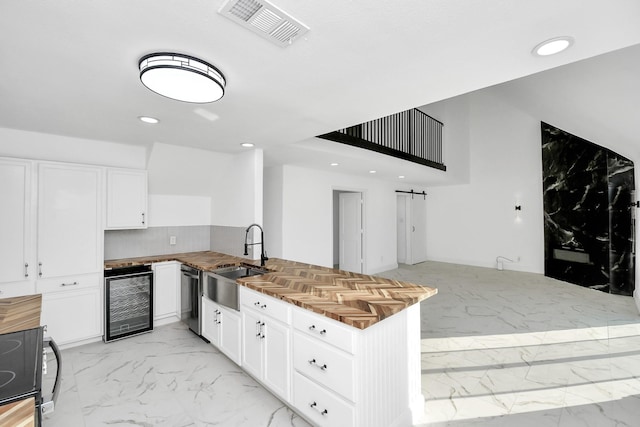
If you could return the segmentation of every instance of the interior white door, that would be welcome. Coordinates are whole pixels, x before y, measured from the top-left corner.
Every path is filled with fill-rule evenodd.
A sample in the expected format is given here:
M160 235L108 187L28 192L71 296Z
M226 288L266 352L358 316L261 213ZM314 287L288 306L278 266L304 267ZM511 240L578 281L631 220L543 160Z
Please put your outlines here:
M339 267L341 270L362 273L362 239L363 235L362 222L362 194L357 192L355 193L339 193L339 239L340 243L339 248Z
M411 211L411 228L410 232L411 238L411 264L416 264L427 260L427 243L426 226L427 216L426 211L427 203L422 196L415 196L410 199Z
M407 196L398 195L397 198L397 262L405 264L409 256L407 248L408 244L407 237L407 228L408 224L407 219Z

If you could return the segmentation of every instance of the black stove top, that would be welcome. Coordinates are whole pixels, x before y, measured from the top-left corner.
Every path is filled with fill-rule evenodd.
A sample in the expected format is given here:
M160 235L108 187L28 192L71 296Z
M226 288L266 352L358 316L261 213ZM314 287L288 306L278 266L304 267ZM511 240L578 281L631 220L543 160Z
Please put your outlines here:
M39 400L42 377L43 331L42 327L4 334L0 334L0 405L28 397L34 396Z

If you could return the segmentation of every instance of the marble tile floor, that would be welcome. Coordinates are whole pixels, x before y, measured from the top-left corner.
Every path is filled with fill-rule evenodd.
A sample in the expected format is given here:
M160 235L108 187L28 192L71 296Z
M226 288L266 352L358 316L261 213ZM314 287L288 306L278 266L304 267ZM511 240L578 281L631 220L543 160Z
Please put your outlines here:
M423 302L421 307L422 357L422 386L427 402L420 426L555 427L587 427L640 426L640 315L632 298L606 294L555 280L536 274L428 262L414 266L407 266L382 274L387 277L408 280L437 287L439 294Z
M62 385L55 411L43 419L43 427L152 426L177 427L233 426L238 427L309 427L309 425L227 358L187 329L181 322L155 328L152 332L105 344L100 342L63 350L62 355Z
M421 308L422 352L422 388L427 401L424 415L416 427L515 426L607 427L640 425L640 316L632 298L605 294L533 274L430 262L414 266L404 266L380 275L437 287L439 294L423 302ZM44 419L44 427L142 426L223 426L308 427L306 423L225 357L178 323L157 328L151 333L107 344L95 343L63 351L63 379L61 393L55 412Z

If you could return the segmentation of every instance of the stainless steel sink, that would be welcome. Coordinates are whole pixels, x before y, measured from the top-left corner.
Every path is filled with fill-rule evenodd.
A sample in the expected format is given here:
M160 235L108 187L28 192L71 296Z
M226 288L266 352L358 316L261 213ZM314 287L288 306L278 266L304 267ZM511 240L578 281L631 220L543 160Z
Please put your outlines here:
M226 267L209 272L203 272L203 292L205 296L215 302L233 309L239 310L238 291L238 285L235 279L265 274L269 271L253 266L243 266Z
M239 278L265 274L269 271L257 267L249 266L234 266L232 267L228 267L215 270L213 273L220 276L234 280Z

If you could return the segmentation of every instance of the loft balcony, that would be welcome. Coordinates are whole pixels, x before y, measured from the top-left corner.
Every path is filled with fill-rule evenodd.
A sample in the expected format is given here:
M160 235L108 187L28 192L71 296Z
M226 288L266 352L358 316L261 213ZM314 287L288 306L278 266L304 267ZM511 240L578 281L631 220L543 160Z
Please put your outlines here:
M417 109L411 109L385 117L317 136L325 139L376 152L441 170L446 172L446 168L443 158L442 123Z

